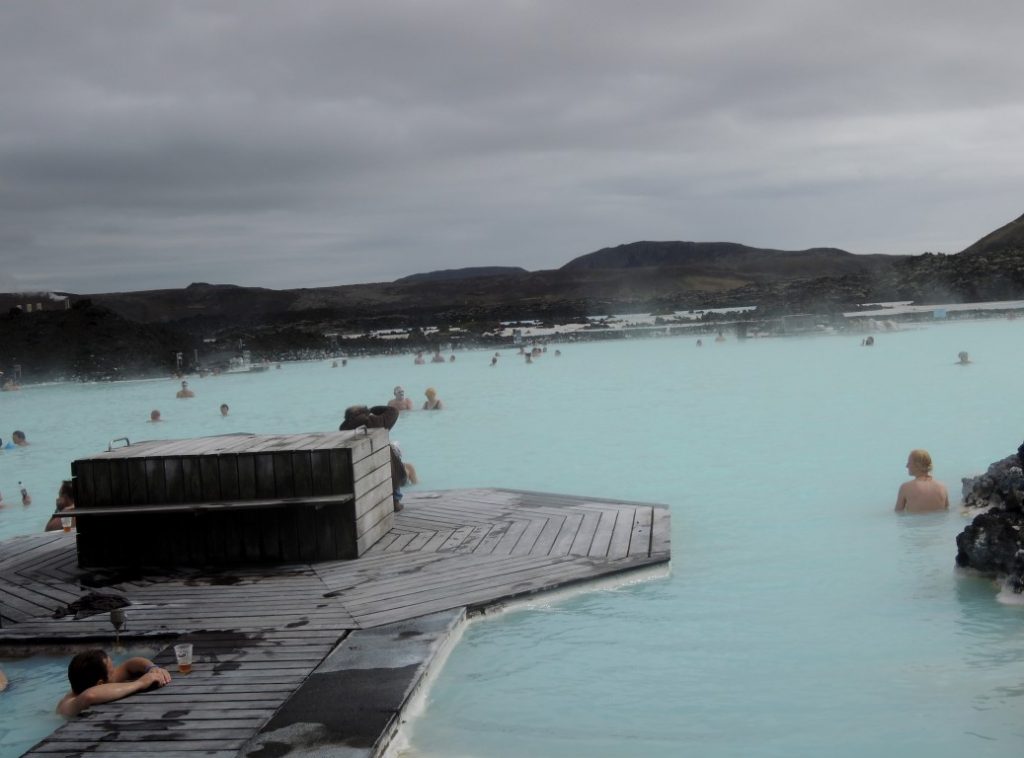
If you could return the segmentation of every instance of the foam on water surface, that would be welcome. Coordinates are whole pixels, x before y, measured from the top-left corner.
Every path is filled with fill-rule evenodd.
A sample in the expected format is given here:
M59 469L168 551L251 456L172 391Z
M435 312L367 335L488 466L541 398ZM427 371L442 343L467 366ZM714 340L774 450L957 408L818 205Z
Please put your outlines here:
M1019 351L1024 321L946 324L879 336L869 349L855 336L717 343L678 338L561 345L530 366L508 349L491 369L492 350L460 353L456 364L413 365L411 356L351 360L346 368L296 363L262 374L189 379L197 398L175 401L176 381L33 388L0 395L2 437L24 428L33 446L0 455L0 487L9 499L24 479L36 502L0 510L0 532L8 535L41 529L71 458L104 450L110 438L175 438L241 431L286 433L336 429L346 404L386 402L397 383L420 405L425 387L436 386L446 411L404 413L394 432L426 489L495 486L668 503L673 509L672 577L613 592L587 593L565 600L548 612L512 614L469 627L439 676L411 736L411 754L483 756L849 755L1016 756L1023 749L1024 607L998 603L993 582L954 571L955 536L966 522L958 513L900 518L891 512L909 449L927 447L955 498L960 480L1016 449L1024 435L1024 409L1017 400L1024 361ZM145 422L154 407L168 420L156 426ZM970 351L972 365L954 366L959 350ZM219 403L231 404L231 416L219 418Z

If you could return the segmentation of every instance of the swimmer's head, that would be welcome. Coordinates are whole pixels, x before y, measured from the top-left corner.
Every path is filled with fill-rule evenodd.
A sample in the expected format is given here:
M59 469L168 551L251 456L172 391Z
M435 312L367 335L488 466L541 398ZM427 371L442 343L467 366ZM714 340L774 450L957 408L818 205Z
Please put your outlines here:
M159 421L161 418L161 413L158 409L153 409L150 414L150 421Z
M919 449L913 449L908 456L907 467L913 475L921 475L928 474L932 471L933 465L931 457L927 450Z
M188 387L188 382L184 380L181 383L181 387L184 389Z
M425 390L425 394L428 399L433 400L437 393L435 389L430 387Z
M78 653L71 661L68 668L68 677L73 692L77 695L98 684L111 681L113 676L113 664L107 653L99 648Z
M967 351L961 351L958 353L959 363L967 363L969 360L969 355Z
M396 398L400 399L404 397L405 393L403 386L395 386L393 391Z

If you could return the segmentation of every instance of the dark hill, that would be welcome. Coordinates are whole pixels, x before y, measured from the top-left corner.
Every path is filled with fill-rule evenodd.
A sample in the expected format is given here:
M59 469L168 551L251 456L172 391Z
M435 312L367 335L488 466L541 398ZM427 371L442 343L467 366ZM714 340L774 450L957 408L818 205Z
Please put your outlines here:
M125 319L108 308L94 304L88 299L80 300L71 309L24 313L14 310L0 317L0 369L10 372L14 364L22 365L24 378L30 382L42 379L93 379L166 375L174 368L176 352L188 354L199 344L195 339L161 325L139 323Z
M869 273L888 266L902 256L868 255L857 255L835 248L817 248L801 251L787 251L749 247L741 244L725 242L661 242L643 241L607 248L576 258L563 266L561 270L629 269L655 267L673 267L686 268L703 273L758 275L773 279L796 278L809 278Z
M961 253L967 255L982 254L1006 250L1024 250L1024 214L1022 216L992 232L965 249Z
M425 273L419 273L397 279L393 283L412 283L434 281L442 281L461 280L484 277L525 274L527 270L519 267L490 266L492 267L469 267L454 269L439 270Z

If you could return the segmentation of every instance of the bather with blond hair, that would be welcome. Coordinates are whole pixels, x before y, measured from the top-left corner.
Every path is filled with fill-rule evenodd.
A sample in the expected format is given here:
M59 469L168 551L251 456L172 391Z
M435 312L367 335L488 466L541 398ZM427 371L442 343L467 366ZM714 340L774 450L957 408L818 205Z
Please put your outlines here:
M945 485L931 476L933 466L930 454L921 448L910 451L906 465L908 473L914 478L900 486L894 511L912 513L924 513L942 511L948 511L949 507L948 491Z
M437 397L437 391L432 387L428 387L425 392L426 400L423 406L423 410L439 410L443 409L443 404L440 398Z

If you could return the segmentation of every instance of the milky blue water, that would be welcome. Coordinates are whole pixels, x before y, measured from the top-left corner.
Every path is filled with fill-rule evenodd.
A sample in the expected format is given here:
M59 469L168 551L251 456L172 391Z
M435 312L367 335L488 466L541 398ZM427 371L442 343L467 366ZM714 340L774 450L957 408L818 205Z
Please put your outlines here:
M26 657L2 659L2 666L10 681L9 688L0 695L0 757L18 756L65 722L55 711L57 702L69 690L67 667L72 656L82 647L62 652L50 651ZM107 647L117 664L134 656L152 657L160 648L134 645L130 647Z
M528 366L507 349L494 369L488 351L459 353L457 363L413 366L412 356L352 360L346 368L330 369L329 363L289 364L261 375L191 379L197 398L175 401L173 380L103 385L41 387L0 395L0 436L24 428L33 446L0 455L0 489L11 500L22 478L36 499L28 510L16 504L0 511L0 535L41 529L71 457L103 450L112 437L171 438L231 432L298 432L335 429L346 404L385 402L397 382L419 401L426 386L435 386L447 410L404 414L393 432L421 476L421 489L488 485L662 502L673 507L673 561L670 579L578 596L542 611L516 612L471 625L432 689L426 713L412 728L412 754L427 756L699 755L704 756L848 755L1017 756L1024 750L1024 608L998 603L993 583L954 572L955 535L966 523L957 513L903 518L891 513L909 449L925 446L956 497L961 478L1014 451L1024 437L1024 406L1017 400L1024 370L1024 321L954 323L878 336L872 349L849 336L695 343L681 338L564 345ZM960 349L971 352L972 366L953 366ZM167 422L147 424L150 409L160 408ZM216 411L222 401L233 407L225 420ZM13 713L4 701L0 725Z

